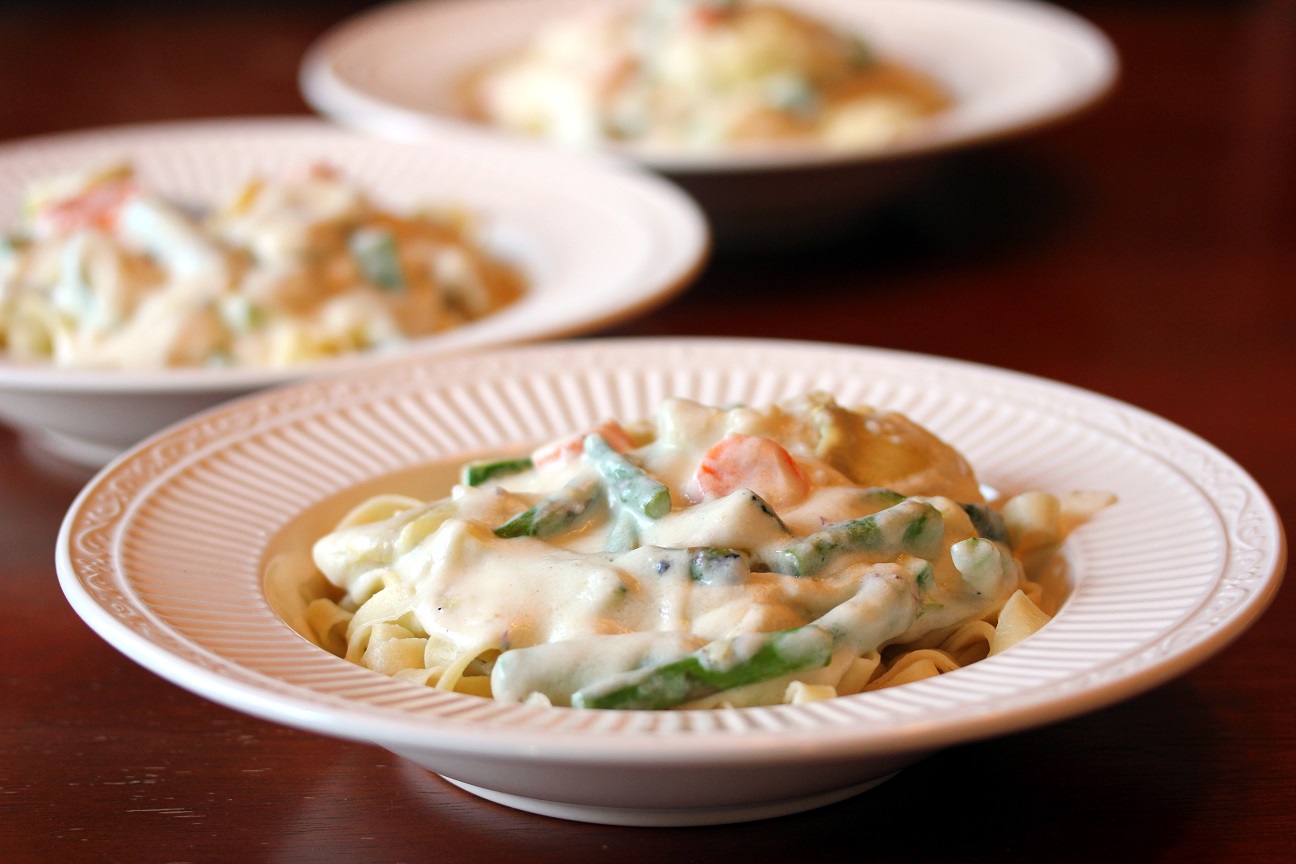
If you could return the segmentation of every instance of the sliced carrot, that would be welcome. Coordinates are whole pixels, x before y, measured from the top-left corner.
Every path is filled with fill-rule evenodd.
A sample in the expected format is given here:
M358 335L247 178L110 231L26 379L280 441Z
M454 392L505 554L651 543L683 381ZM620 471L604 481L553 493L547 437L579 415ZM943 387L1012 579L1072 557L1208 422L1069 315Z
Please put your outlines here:
M75 197L59 201L42 209L37 216L38 221L57 234L65 234L87 228L95 228L111 232L116 226L117 220L125 203L138 194L140 187L132 180L124 179L96 184Z
M584 441L587 435L597 432L616 452L625 452L633 448L634 444L628 433L616 420L608 419L587 432L562 438L539 447L530 456L537 471L566 464L581 456L584 448Z
M731 433L712 446L706 453L696 471L694 479L698 491L704 500L722 497L740 489L748 489L759 495L775 509L799 502L809 491L809 481L793 457L777 442L765 437Z
M699 30L704 30L719 24L732 15L730 10L716 6L700 6L691 10L686 22Z

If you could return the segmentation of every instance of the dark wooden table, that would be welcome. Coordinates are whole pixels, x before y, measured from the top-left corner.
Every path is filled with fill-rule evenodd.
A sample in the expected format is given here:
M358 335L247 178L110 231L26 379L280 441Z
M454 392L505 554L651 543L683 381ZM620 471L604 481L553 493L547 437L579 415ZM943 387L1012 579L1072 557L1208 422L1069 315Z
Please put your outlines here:
M384 751L270 725L210 704L145 672L104 643L72 613L56 583L52 554L59 521L85 477L30 456L16 436L0 429L0 645L0 861L577 861L655 862L950 861L1289 861L1296 838L1296 590L1284 591L1259 623L1227 650L1179 680L1113 708L1035 731L948 750L860 797L811 813L753 824L701 829L626 829L566 823L508 810L473 798ZM1123 84L1102 107L1061 127L952 158L932 181L862 223L842 241L795 252L718 256L692 290L613 334L729 334L826 340L913 350L983 362L1059 379L1135 403L1187 427L1230 453L1264 485L1289 526L1296 512L1296 2L1109 2L1068 3L1107 30L1124 56ZM295 86L296 60L313 37L363 4L355 2L83 3L0 3L0 140L115 123L204 116L306 113Z

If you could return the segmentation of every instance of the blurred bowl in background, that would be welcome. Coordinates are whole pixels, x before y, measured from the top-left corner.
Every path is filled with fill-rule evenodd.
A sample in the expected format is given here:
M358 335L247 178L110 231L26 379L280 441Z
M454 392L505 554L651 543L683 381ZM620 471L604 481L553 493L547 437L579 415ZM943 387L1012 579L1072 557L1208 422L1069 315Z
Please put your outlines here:
M692 200L669 184L645 172L524 145L464 129L448 129L431 140L415 144L374 140L313 119L199 121L133 126L30 139L0 145L0 233L15 227L22 190L33 181L121 159L134 163L144 185L180 202L216 202L255 176L322 161L336 166L382 205L409 211L421 205L457 205L483 218L482 243L523 270L527 285L521 299L481 319L404 344L400 354L426 355L581 333L620 322L670 298L697 275L709 250L708 224ZM36 445L80 464L101 465L138 440L196 411L238 395L308 377L350 371L390 359L396 351L351 354L285 368L76 369L13 361L0 353L0 419L24 431Z
M672 150L619 142L599 147L597 153L627 159L666 175L691 193L709 215L718 240L763 241L810 235L895 197L928 169L934 157L952 150L1031 131L1074 115L1095 104L1115 83L1119 63L1113 46L1097 28L1067 10L1032 0L786 0L781 5L860 35L877 55L900 62L935 79L953 95L953 107L926 120L919 131L879 150L849 151L806 142L714 151ZM484 64L520 49L544 24L591 6L589 0L417 0L366 11L332 28L311 47L301 64L300 81L305 99L320 112L349 127L381 137L408 140L433 139L447 129L470 123L461 94L464 78ZM638 6L644 0L607 0L601 8Z

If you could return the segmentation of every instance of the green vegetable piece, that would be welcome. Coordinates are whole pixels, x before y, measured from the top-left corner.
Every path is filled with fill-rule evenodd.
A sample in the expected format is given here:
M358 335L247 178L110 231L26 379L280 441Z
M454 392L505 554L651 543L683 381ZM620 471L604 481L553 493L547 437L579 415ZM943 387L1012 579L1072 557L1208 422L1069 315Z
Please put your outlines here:
M635 514L651 519L658 519L670 512L672 505L669 489L615 450L599 434L589 434L584 441L584 450L607 487L612 500L627 508Z
M514 517L494 530L495 535L505 539L526 536L541 538L557 535L574 527L589 510L598 495L600 486L596 479L584 476L578 477L522 513Z
M396 238L387 230L366 227L357 229L351 233L348 243L350 252L365 280L393 292L405 290L407 283L401 266Z
M851 65L856 69L864 69L874 65L877 61L875 53L868 43L859 38L852 38L848 47L848 58Z
M742 584L750 571L746 554L740 551L721 547L690 547L688 551L689 555L690 577L692 581L707 584Z
M516 458L469 463L463 466L460 480L462 484L475 487L500 477L516 474L533 468L533 461L528 457Z
M1015 562L1005 548L994 541L979 537L964 540L954 544L949 548L952 562L963 578L964 582L979 594L993 594L1002 581L1012 572Z
M805 116L813 115L820 107L820 98L810 81L800 75L776 74L767 78L765 88L765 100L773 108Z
M893 506L905 500L907 496L883 487L871 487L861 491L861 496L864 501L875 506L880 510Z
M579 708L652 710L669 708L732 688L768 680L789 673L826 666L831 658L834 638L826 631L812 624L798 628L770 633L753 633L711 643L679 660L614 676L584 687L572 695L572 706Z
M913 557L903 561L903 565L912 576L916 587L924 591L931 587L935 576L933 564L926 559Z
M797 577L811 576L840 556L855 553L869 553L877 561L892 559L902 553L928 558L936 557L944 532L943 518L938 510L928 503L907 498L898 504L868 516L836 523L778 550L769 565L774 572Z
M1009 533L1004 519L1001 514L985 504L979 503L959 504L967 514L974 528L981 537L1005 544L1009 544Z
M605 540L604 551L613 554L621 554L635 549L640 546L640 525L638 520L631 514L623 509L615 515Z

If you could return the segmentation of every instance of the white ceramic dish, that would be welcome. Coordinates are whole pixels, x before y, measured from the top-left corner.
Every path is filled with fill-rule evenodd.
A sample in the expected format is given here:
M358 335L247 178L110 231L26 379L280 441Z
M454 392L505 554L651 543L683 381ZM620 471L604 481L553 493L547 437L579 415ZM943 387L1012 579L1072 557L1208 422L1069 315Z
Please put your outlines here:
M215 409L149 440L99 474L69 510L58 541L57 568L66 596L86 622L129 657L183 687L249 714L322 734L377 743L484 797L518 808L570 819L638 825L686 825L757 819L830 803L870 787L935 749L1064 719L1142 692L1194 666L1225 646L1261 613L1277 590L1286 556L1282 529L1262 490L1229 458L1183 429L1125 404L1039 379L937 358L809 343L709 340L594 341L412 360L338 379L317 380ZM933 680L806 705L705 712L602 712L508 704L437 691L382 676L327 654L295 633L309 589L309 547L354 501L381 490L434 497L446 489L458 461L470 454L513 450L604 418L644 416L669 394L759 404L823 387L848 403L869 403L903 410L962 448L987 483L1005 490L1098 488L1116 491L1121 500L1070 538L1064 550L1074 588L1063 610L1044 630L1007 652Z
M529 285L520 302L466 326L412 342L406 350L420 355L586 332L620 321L668 299L695 277L708 252L709 234L705 220L691 199L652 175L455 129L419 144L376 141L310 118L187 122L107 129L0 144L0 232L16 224L20 191L32 180L116 158L129 158L138 166L145 181L165 194L202 204L224 198L254 174L324 159L354 177L383 204L400 210L424 204L459 204L485 218L487 242L525 270ZM79 371L10 362L0 352L0 419L29 431L40 445L80 462L101 465L129 445L170 423L232 396L318 374L345 372L391 358L357 354L290 369L172 369L156 371Z
M933 120L926 132L880 152L849 153L801 143L723 152L694 152L610 144L607 149L671 174L793 168L809 165L883 159L958 146L1030 129L1080 110L1102 95L1113 83L1118 63L1110 43L1096 28L1064 9L1031 0L781 0L786 5L865 36L881 55L900 60L935 77L953 93L955 107ZM542 25L591 5L592 0L415 0L366 11L330 30L311 47L301 64L300 83L306 97L319 111L349 125L388 137L417 138L439 132L447 120L461 122L465 112L457 91L465 74L524 45ZM645 0L599 0L597 6L639 6Z
M957 105L925 125L921 132L882 151L850 153L804 144L705 153L647 149L632 145L608 145L601 152L633 160L666 174L699 199L723 240L774 242L811 237L902 192L925 173L933 156L970 145L1031 131L1073 115L1096 103L1115 83L1119 63L1111 43L1099 30L1069 11L1031 0L784 0L784 4L863 35L878 52L931 74L951 91ZM465 73L522 46L544 22L570 14L593 0L415 0L366 11L334 27L314 44L303 59L299 77L304 96L317 110L348 126L383 137L420 140L467 122L457 89ZM644 0L598 0L599 5L636 5Z

